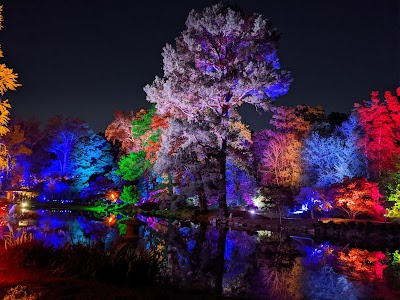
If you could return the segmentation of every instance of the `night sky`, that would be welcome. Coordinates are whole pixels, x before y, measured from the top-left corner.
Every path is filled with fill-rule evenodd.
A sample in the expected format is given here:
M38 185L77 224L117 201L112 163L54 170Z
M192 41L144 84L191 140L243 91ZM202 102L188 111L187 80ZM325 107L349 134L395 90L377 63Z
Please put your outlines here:
M7 95L13 107L11 116L36 117L43 121L56 114L79 117L87 121L95 131L103 131L112 120L114 108L126 111L149 107L143 88L146 84L151 83L156 75L162 75L162 48L167 42L171 43L185 28L185 21L191 9L199 10L219 1L145 1L119 0L113 1L95 0L17 0L4 2L4 29L0 34L0 40L7 65L19 73L19 80L23 85L18 91ZM328 113L333 111L349 113L354 103L368 98L371 90L393 90L400 85L400 0L349 0L329 1L268 0L258 1L244 0L230 2L238 5L247 12L257 12L269 19L282 35L278 53L282 67L291 71L294 79L288 94L277 99L276 105L293 106L299 104L322 105ZM258 115L251 107L243 107L244 119L255 131L267 126L269 114Z

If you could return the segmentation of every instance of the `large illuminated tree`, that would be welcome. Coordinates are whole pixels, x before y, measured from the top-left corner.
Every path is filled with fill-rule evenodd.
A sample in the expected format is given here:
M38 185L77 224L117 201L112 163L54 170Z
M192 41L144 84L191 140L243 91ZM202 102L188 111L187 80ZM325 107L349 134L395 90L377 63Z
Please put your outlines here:
M111 170L113 166L113 161L114 159L110 143L103 137L97 134L93 134L89 136L80 138L75 144L71 156L71 174L73 178L73 182L75 187L79 193L89 186L90 180L93 181L98 177L105 174Z
M267 110L271 102L279 96L287 93L291 79L287 72L280 70L276 46L279 36L268 21L263 19L261 15L255 13L250 15L227 7L221 4L217 4L207 8L200 12L191 11L186 22L187 29L177 38L175 47L168 44L163 48L164 78L156 77L153 83L145 87L148 102L157 103L157 111L162 114L168 113L177 118L185 119L191 122L197 122L200 116L209 116L209 122L213 122L218 150L219 170L219 183L221 187L219 202L220 209L227 215L226 194L226 165L228 138L227 134L230 121L230 115L236 108L245 103Z
M49 163L46 173L54 177L58 177L62 179L68 179L71 175L71 154L77 141L82 137L89 136L93 133L88 124L82 120L75 118L64 118L61 116L56 116L50 119L49 119L44 130L48 144L46 147L46 151L52 154L52 159Z
M271 130L264 130L254 135L254 143L257 144L255 153L258 159L258 163L257 167L259 176L263 185L286 187L295 188L299 186L302 172L301 156L300 158L302 144L294 133L287 133L275 132Z
M337 128L336 133L326 136L314 131L304 142L304 146L302 152L302 157L305 169L304 176L304 182L309 186L313 186L326 188L332 184L342 181L346 177L352 178L366 175L366 163L364 158L358 145L360 136L358 132L358 124L356 116L351 116L348 121L343 122L341 126Z

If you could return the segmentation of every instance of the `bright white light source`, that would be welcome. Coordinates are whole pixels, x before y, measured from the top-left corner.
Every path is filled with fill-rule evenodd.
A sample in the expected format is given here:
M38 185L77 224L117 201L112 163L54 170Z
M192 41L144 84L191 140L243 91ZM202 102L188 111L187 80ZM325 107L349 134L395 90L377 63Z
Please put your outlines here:
M249 211L251 214L255 214L255 210L253 209Z
M22 207L27 207L28 205L28 203L27 202L23 202L22 205Z

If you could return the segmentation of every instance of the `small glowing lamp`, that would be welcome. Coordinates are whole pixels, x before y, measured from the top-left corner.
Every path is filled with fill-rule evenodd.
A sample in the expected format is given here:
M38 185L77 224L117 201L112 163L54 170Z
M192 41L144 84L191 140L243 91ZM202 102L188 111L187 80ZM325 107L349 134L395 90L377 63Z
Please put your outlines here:
M115 202L117 200L118 196L118 194L116 192L112 191L111 193L110 191L110 197L113 202Z
M108 224L111 225L115 223L116 222L116 218L115 215L111 214L107 219Z
M255 214L255 210L253 209L252 208L249 212L252 214Z

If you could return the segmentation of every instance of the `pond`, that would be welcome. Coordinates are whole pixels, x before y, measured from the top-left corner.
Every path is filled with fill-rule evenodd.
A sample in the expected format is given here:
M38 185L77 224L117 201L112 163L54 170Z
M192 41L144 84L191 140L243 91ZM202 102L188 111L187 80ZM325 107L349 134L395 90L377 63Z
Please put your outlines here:
M228 228L208 226L181 221L172 221L148 216L136 215L138 219L146 223L139 228L139 244L145 248L160 251L171 284L184 288L220 294L225 296L252 299L400 299L400 255L398 249L387 249L383 246L372 249L353 248L328 241L317 241L307 237L295 236L288 236L283 233L262 230L251 232L232 230ZM67 210L41 210L34 211L37 217L36 222L23 221L19 227L33 234L36 239L42 239L55 247L61 247L66 243L85 243L102 242L106 249L115 239L120 238L120 230L124 228L116 222L122 216L102 215L85 212L75 212ZM1 226L0 234L6 234L8 230L6 226Z

